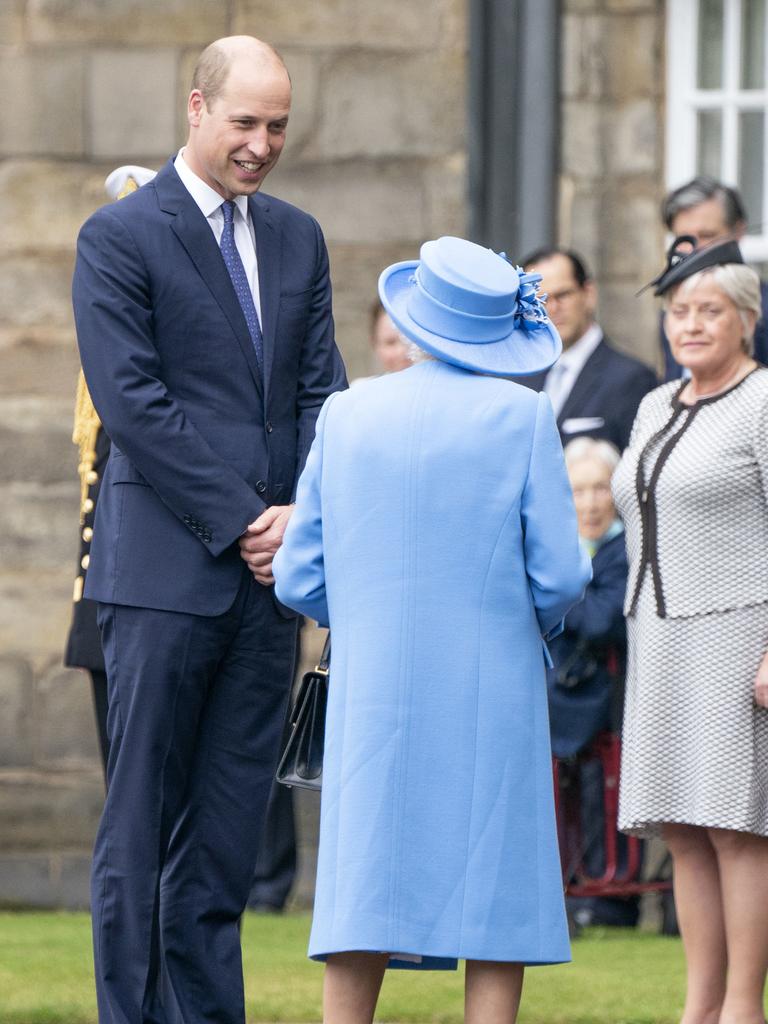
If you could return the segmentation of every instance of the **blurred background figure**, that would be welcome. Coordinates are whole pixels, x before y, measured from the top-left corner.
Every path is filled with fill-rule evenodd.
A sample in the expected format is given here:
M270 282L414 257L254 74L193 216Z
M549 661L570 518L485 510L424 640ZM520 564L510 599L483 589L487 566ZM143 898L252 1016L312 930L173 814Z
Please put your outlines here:
M745 234L748 224L748 214L740 193L735 189L709 176L697 176L669 193L662 202L662 218L669 232L676 237L686 235L694 237L697 247L730 238L738 240ZM768 327L765 316L768 305L768 284L761 281L761 317L755 329L753 349L755 358L761 363L768 364ZM664 363L664 380L669 381L688 375L688 371L676 361L672 354L662 318L660 322L660 341Z
M614 496L626 527L629 576L625 608L628 626L628 667L623 739L619 824L624 831L638 836L662 835L672 853L677 914L687 961L687 996L681 1024L763 1024L763 992L768 966L768 623L768 489L768 372L751 357L752 334L761 310L759 278L743 261L737 242L727 241L681 254L673 244L665 271L653 282L665 301L665 326L675 360L690 371L690 379L662 385L641 403L631 441L613 477Z
M573 763L560 766L559 781L579 792L582 862L593 879L603 876L605 859L602 767L597 760L576 761L598 734L606 730L620 732L626 648L626 640L623 604L627 575L623 526L615 510L611 490L611 477L620 457L617 448L608 442L581 437L565 446L565 459L574 497L580 540L592 559L593 575L581 602L573 607L566 616L564 632L548 644L554 665L547 674L553 756ZM580 897L568 899L568 910L578 925L599 924L633 926L637 923L639 902L637 898ZM619 844L620 860L625 839L621 836Z
M96 602L83 597L85 579L89 563L95 513L103 471L108 459L111 446L89 394L81 370L78 379L72 440L79 450L78 472L81 486L80 505L80 540L78 556L78 574L74 583L72 618L64 656L64 665L85 669L90 675L100 754L105 781L109 746L107 730L107 680L99 632L96 621ZM148 168L124 164L112 171L105 181L105 189L110 200L121 199L154 178L156 172Z
M371 345L378 369L386 373L395 372L405 369L412 365L408 352L408 345L403 336L394 324L378 299L371 305L370 316L370 337Z
M547 311L561 336L564 351L556 364L546 372L519 379L520 383L547 394L552 404L563 443L584 435L609 441L621 451L627 445L633 420L641 399L657 382L654 372L642 362L619 351L610 344L596 320L597 289L582 257L573 251L554 247L535 250L522 262L526 271L541 274L540 294L545 295Z

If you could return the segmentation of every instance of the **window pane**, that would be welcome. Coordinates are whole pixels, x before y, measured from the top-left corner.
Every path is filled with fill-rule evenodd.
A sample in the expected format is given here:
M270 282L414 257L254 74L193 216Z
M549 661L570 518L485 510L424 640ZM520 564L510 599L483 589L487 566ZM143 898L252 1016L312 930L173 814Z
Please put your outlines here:
M697 172L717 178L721 177L722 125L722 112L718 110L706 110L698 112L697 119L698 124L697 167Z
M723 43L724 30L723 26L724 4L723 0L700 0L698 35L698 67L697 84L700 89L719 89L722 85Z
M743 0L742 25L741 87L747 89L760 89L764 87L765 43L765 0Z
M742 111L739 115L739 185L747 210L751 233L762 234L763 206L763 180L764 126L765 116L763 111Z

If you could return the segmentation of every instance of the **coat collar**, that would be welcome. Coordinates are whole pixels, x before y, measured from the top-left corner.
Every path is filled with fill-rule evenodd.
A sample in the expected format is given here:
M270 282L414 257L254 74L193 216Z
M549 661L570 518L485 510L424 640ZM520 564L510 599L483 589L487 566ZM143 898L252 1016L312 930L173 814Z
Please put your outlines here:
M180 179L171 160L158 173L154 181L160 208L172 217L171 227L193 262L198 272L220 306L234 333L257 387L263 392L262 379L249 331L218 245L206 219ZM268 383L272 365L280 287L280 233L274 222L267 197L256 195L249 198L249 209L255 230L263 322L264 356L263 379Z

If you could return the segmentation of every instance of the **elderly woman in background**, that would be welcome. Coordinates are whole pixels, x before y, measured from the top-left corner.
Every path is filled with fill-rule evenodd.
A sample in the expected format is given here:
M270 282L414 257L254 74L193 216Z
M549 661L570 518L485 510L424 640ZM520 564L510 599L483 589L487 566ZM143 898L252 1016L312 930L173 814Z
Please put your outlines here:
M364 382L329 399L320 414L316 438L298 489L296 509L275 562L276 591L281 601L331 627L333 647L326 736L318 871L310 956L326 961L323 1016L327 1024L370 1024L386 966L447 968L466 958L466 1020L472 1024L512 1024L516 1017L524 965L570 959L554 815L542 639L552 635L590 577L589 562L579 547L574 510L549 398L501 377L544 369L556 360L561 343L536 296L533 279L490 250L457 238L443 238L423 245L420 260L390 266L379 280L382 301L399 330L430 356L405 371Z
M592 559L592 579L581 602L573 607L566 616L564 632L549 645L554 667L548 672L548 683L553 754L559 758L570 758L581 752L600 731L611 727L615 698L616 670L623 668L625 644L623 604L627 575L623 525L617 516L611 491L611 476L620 459L618 449L608 442L584 437L570 442L565 449L565 461L572 488L581 542ZM608 666L613 661L618 661L616 668Z
M611 491L611 478L620 458L618 450L607 441L584 437L571 441L565 448L565 461L573 493L580 539L592 560L592 578L581 601L568 612L563 633L549 644L553 665L547 672L551 734L553 754L564 761L578 757L601 731L617 729L623 693L626 639L623 605L627 576L623 525L617 515ZM597 760L561 765L559 776L563 785L578 787L584 863L590 875L600 877L605 869L603 782L601 767ZM569 908L577 924L606 924L634 927L638 916L638 898L569 897ZM620 851L626 839L621 836L618 846Z
M736 242L728 241L684 254L682 238L671 247L668 268L653 282L666 301L665 326L675 360L688 369L691 378L663 385L642 400L628 448L614 476L614 496L626 526L629 567L627 598L629 649L619 826L635 835L662 834L673 856L676 906L686 954L688 986L682 1024L763 1024L763 992L768 964L768 374L751 356L751 340L761 307L758 275L744 265Z

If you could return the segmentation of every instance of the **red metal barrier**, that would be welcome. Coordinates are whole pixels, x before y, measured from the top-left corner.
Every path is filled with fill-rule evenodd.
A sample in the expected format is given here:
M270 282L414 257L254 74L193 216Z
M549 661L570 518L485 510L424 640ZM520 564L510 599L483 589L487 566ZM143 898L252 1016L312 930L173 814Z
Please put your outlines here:
M567 895L576 897L599 896L630 896L651 891L663 891L671 889L671 882L666 880L641 881L641 847L639 838L627 836L625 862L620 870L617 843L617 828L621 741L616 733L602 732L595 738L590 746L574 761L553 760L556 812L561 856ZM589 761L599 761L603 776L603 795L605 870L600 877L590 876L584 863L585 846L582 828L577 768Z

